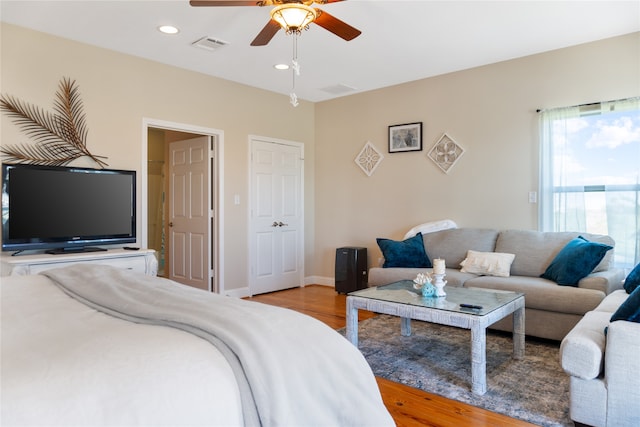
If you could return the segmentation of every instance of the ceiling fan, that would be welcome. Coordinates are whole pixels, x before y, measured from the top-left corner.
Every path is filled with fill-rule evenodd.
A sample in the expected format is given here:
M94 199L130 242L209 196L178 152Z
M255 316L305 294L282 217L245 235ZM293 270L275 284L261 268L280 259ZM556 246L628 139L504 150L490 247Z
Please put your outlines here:
M337 2L345 0L268 0L254 1L201 0L190 0L190 5L195 7L208 6L275 6L271 13L271 19L251 43L251 46L263 46L269 43L281 27L289 34L293 33L298 34L303 30L307 28L310 23L314 23L347 41L351 40L360 35L361 31L338 19L323 10L311 7L312 3L324 4Z

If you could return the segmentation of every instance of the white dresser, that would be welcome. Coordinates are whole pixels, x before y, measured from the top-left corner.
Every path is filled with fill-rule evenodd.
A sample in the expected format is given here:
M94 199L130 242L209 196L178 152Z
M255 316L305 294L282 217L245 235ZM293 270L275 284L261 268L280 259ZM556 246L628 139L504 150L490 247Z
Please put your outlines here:
M110 249L106 251L52 255L48 254L20 255L13 256L4 254L0 255L0 276L21 275L35 274L49 269L62 267L74 264L82 263L106 264L119 268L131 270L154 276L157 274L158 265L154 250L150 249L131 250L117 249Z

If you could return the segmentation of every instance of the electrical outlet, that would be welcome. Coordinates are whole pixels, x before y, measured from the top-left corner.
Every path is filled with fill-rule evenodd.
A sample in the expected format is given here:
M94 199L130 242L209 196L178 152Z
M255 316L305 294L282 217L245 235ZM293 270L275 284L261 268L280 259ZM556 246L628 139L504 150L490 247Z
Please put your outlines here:
M537 192L535 191L531 191L528 193L528 197L529 203L537 203Z

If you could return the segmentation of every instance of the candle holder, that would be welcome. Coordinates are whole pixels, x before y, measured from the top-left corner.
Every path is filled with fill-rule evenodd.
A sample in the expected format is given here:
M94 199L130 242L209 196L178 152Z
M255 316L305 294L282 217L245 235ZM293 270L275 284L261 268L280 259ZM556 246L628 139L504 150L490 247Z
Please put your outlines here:
M446 293L444 290L444 288L447 283L447 281L442 279L445 277L445 274L433 274L434 280L433 284L436 288L435 297L446 297Z

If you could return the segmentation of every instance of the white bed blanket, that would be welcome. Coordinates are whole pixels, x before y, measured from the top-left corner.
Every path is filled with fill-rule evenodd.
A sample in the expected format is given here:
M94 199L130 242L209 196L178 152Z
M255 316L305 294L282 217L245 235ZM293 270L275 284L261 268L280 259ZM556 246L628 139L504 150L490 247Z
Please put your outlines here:
M222 354L209 343L193 335L173 328L132 323L101 313L67 296L44 275L0 277L1 348L0 426L128 426L133 425L156 426L230 426L243 424L239 392L233 372Z
M235 372L242 401L245 425L282 426L374 426L393 425L393 421L383 404L373 374L361 353L340 335L321 322L293 311L218 295L183 286L167 280L132 273L106 266L90 265L77 265L44 273L76 298L83 299L98 309L143 323L162 324L190 331L217 345Z

